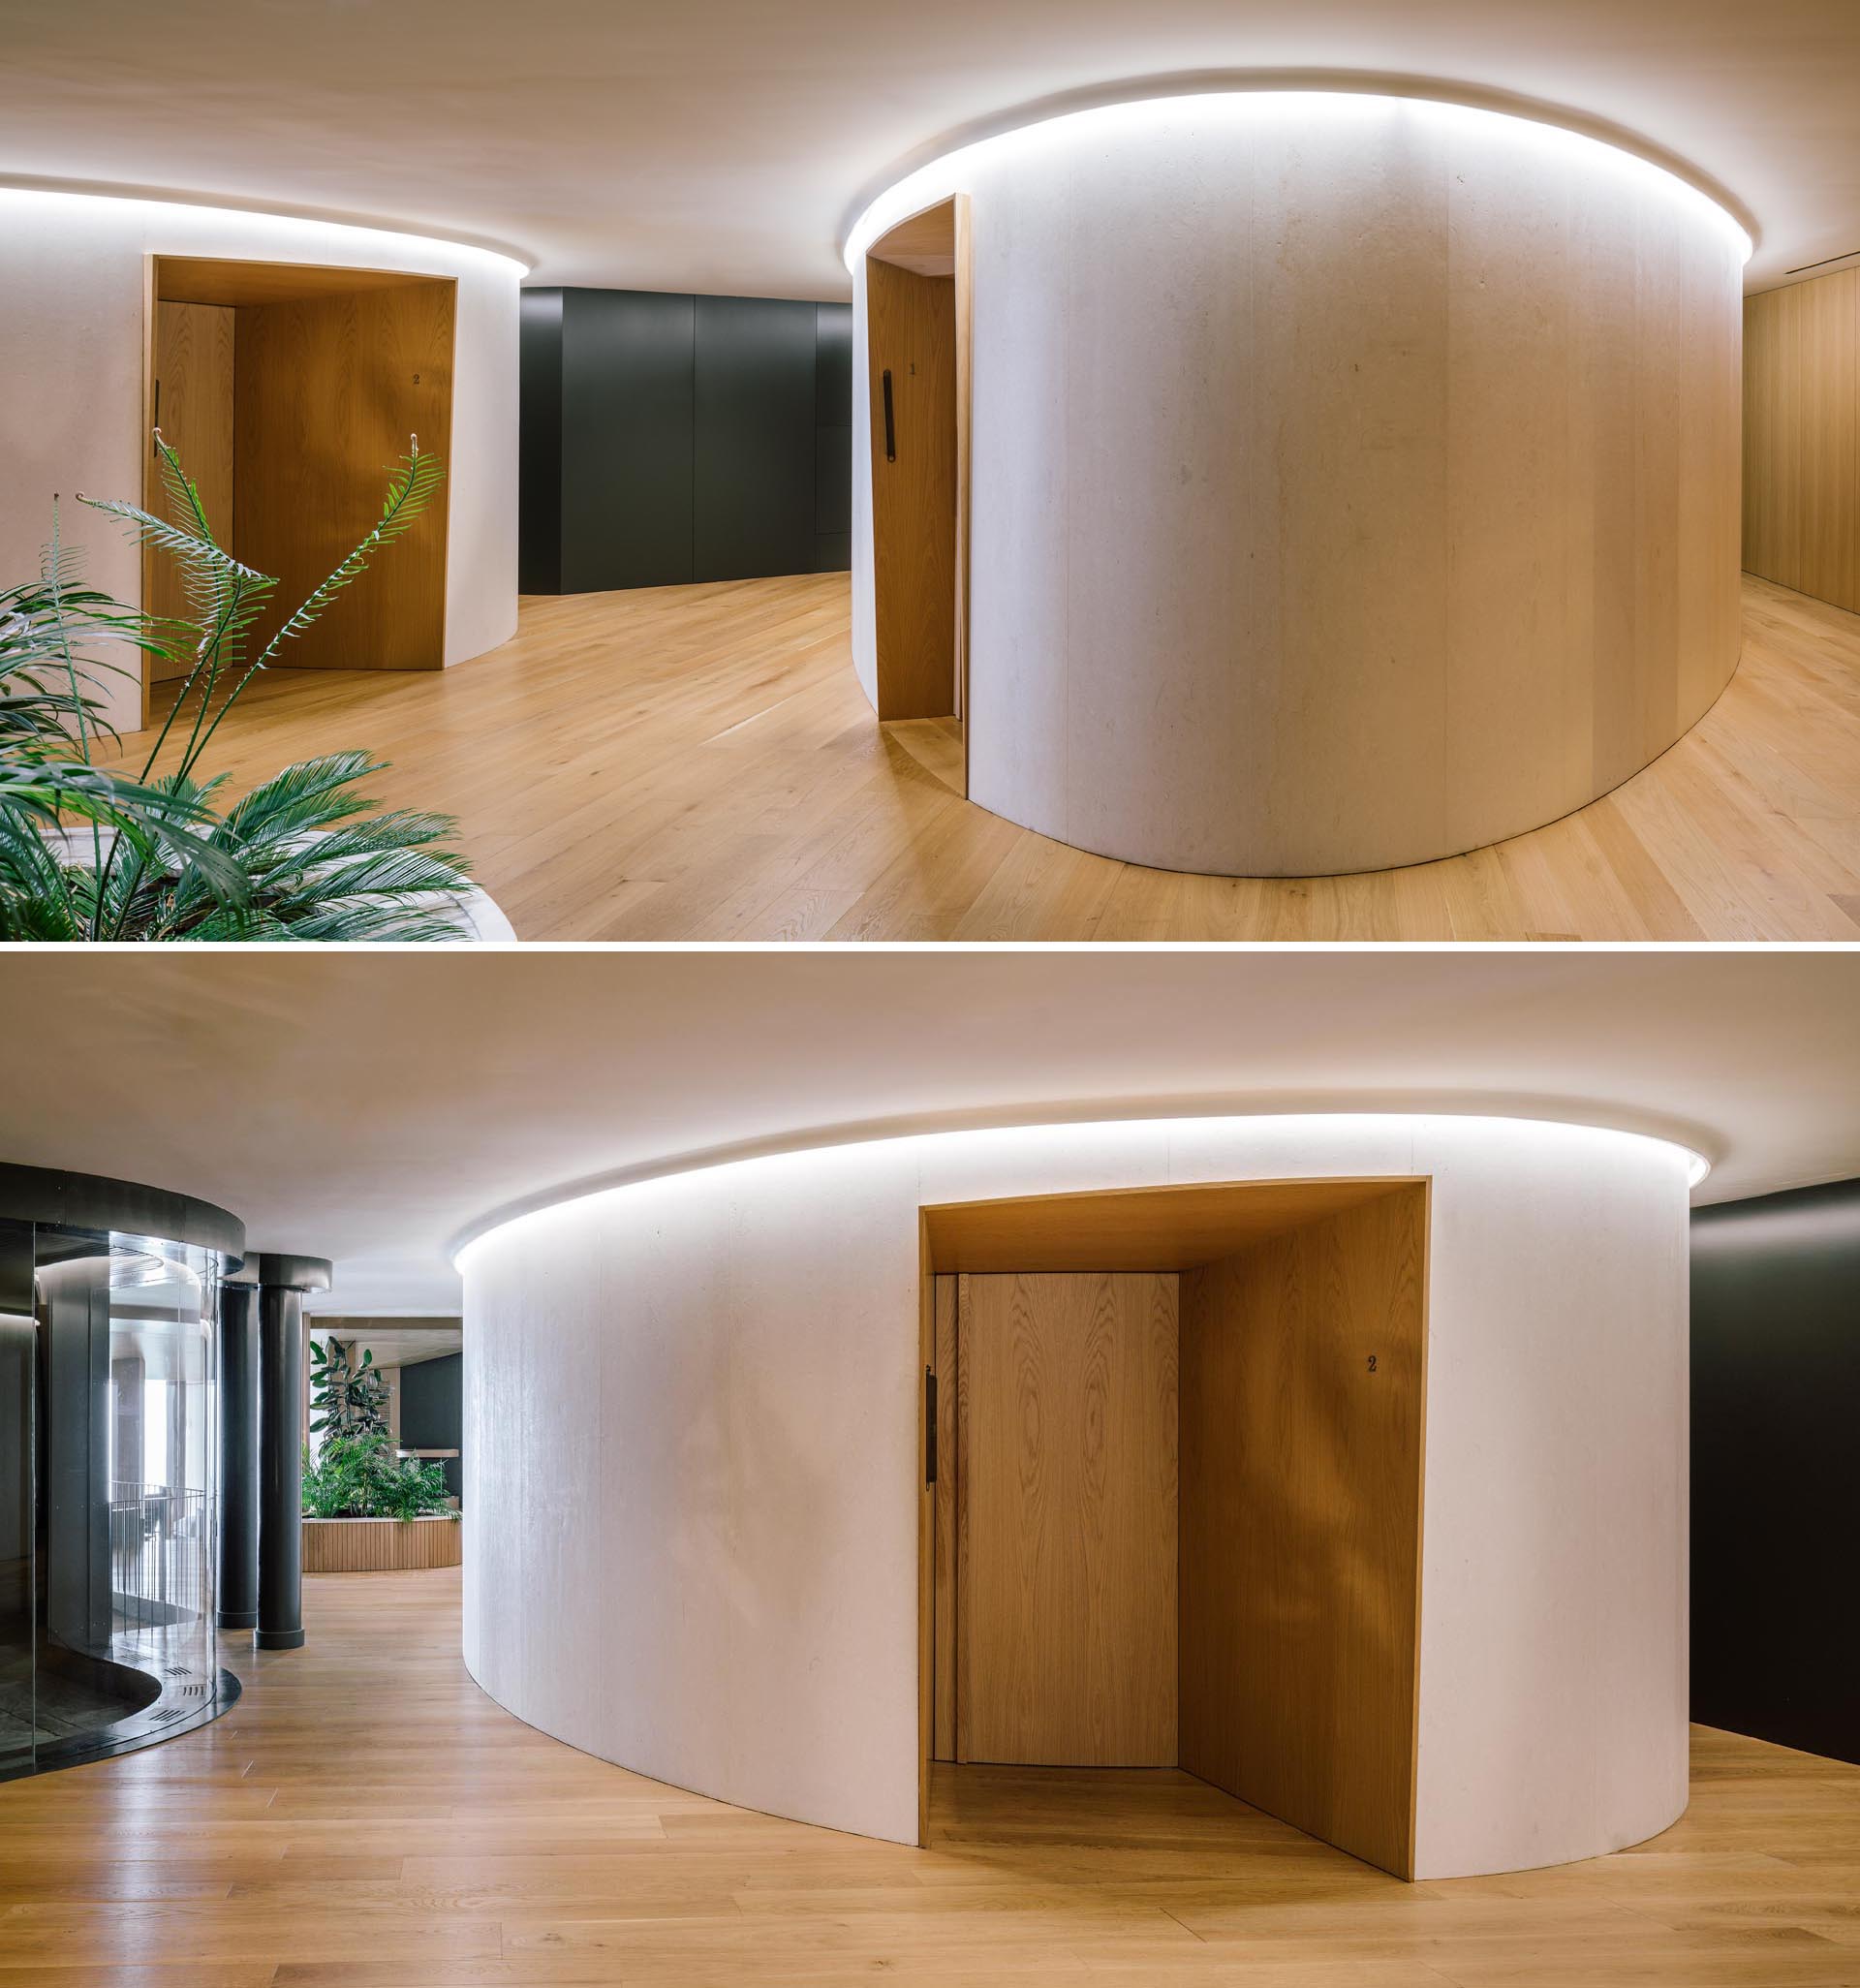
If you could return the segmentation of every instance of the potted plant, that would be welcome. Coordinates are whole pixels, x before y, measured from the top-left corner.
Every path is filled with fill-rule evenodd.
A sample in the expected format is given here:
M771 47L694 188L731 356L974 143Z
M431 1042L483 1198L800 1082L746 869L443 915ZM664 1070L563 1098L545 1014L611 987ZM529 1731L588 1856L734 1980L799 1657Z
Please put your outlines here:
M311 1572L386 1570L458 1565L457 1510L450 1507L444 1470L438 1465L397 1456L388 1425L388 1387L368 1348L354 1367L335 1339L311 1341L312 1433L323 1439L314 1457L307 1444L303 1452L304 1569Z
M458 1511L449 1505L444 1470L439 1465L396 1457L390 1438L384 1432L326 1438L314 1460L306 1446L303 1457L304 1568L307 1572L393 1570L457 1565L459 1560Z

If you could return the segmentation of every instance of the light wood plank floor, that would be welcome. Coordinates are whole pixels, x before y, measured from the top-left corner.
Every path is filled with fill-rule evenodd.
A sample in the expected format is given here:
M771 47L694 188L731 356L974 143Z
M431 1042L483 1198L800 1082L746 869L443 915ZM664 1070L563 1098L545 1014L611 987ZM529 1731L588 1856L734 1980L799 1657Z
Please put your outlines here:
M1498 1879L1405 1885L1178 1774L941 1770L929 1849L904 1848L793 1824L681 1793L579 1754L518 1724L475 1689L457 1657L459 1574L311 1576L305 1650L239 1659L247 1696L219 1724L126 1758L0 1786L0 1983L83 1988L515 1988L602 1983L707 1988L776 1982L833 1988L881 1976L960 1988L1243 1983L1249 1988L1833 1988L1860 1981L1860 1770L1701 1728L1694 1732L1692 1807L1677 1826L1635 1851L1591 1863Z
M1216 880L1138 868L1073 851L973 807L952 788L953 737L933 723L879 729L850 671L848 581L838 575L525 601L517 638L447 673L282 671L261 680L221 732L213 760L241 789L291 761L336 748L368 747L394 762L382 794L456 815L479 875L525 939L591 941L790 940L1860 940L1860 618L1757 579L1746 581L1746 660L1719 705L1664 758L1602 800L1551 826L1465 856L1397 871L1318 880Z

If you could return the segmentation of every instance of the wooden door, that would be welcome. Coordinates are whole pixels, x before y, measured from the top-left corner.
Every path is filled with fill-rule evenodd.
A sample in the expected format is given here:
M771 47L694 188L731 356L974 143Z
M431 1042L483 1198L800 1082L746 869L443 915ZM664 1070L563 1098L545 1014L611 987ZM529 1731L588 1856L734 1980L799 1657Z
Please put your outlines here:
M882 721L953 715L957 697L958 355L955 282L950 275L928 275L874 258L867 260L867 326L869 354L877 709Z
M212 532L222 545L231 545L234 501L234 312L231 306L159 300L154 307L153 375L155 421L197 487ZM162 617L191 618L177 564L157 548L144 553L144 603L149 612ZM153 441L148 438L143 508L173 522L192 525L192 519L174 517L164 492ZM150 681L186 675L192 657L150 658Z
M264 636L335 568L378 519L390 478L416 433L422 451L450 458L455 285L450 281L409 279L395 284L241 305L238 312L235 431L239 471L235 549L241 559L280 580L276 615L265 621ZM439 669L444 664L448 525L447 485L443 483L425 514L381 553L362 579L347 588L306 634L284 646L280 668Z
M1177 1282L1174 1274L963 1275L958 1288L957 1758L965 1760L1088 1766L1173 1766L1177 1756Z

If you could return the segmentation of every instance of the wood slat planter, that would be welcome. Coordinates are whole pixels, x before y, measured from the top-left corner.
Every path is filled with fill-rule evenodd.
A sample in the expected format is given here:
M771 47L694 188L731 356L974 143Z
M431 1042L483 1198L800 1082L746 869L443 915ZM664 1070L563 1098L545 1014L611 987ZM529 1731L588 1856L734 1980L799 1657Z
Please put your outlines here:
M385 1518L306 1519L302 1523L304 1572L317 1573L425 1569L460 1565L462 1522L451 1518L431 1517L404 1521Z

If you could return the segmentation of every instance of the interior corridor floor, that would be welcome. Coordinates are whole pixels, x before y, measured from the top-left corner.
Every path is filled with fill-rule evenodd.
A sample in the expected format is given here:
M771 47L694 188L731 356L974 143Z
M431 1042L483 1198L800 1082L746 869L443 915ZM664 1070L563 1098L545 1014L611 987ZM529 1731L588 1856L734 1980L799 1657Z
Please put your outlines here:
M851 671L846 575L525 600L517 637L500 649L445 672L274 671L257 680L216 737L208 770L231 770L235 792L297 759L362 746L394 762L377 786L388 801L454 814L479 877L524 939L572 941L811 940L1860 940L1860 618L1765 582L1746 580L1744 664L1716 708L1658 761L1601 800L1547 827L1474 854L1407 869L1329 879L1239 881L1149 870L1084 854L1018 827L963 799L954 728L927 722L880 729ZM138 765L153 739L126 742Z
M122 1988L540 1988L594 1983L710 1988L777 1981L829 1988L884 1977L963 1988L1243 1983L1249 1988L1849 1988L1860 1979L1860 1769L1702 1729L1694 1731L1692 1807L1680 1824L1637 1850L1586 1864L1502 1878L1405 1885L1179 1774L940 1770L929 1849L900 1848L800 1825L680 1792L577 1753L518 1723L476 1689L458 1657L458 1572L309 1577L304 1650L237 1660L246 1694L218 1724L124 1758L0 1786L0 1987Z

